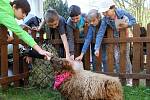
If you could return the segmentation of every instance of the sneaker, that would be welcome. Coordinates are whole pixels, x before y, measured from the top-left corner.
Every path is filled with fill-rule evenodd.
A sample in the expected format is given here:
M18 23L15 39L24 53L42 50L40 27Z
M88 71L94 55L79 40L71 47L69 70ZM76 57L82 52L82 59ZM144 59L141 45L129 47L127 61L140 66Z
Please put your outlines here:
M128 86L132 87L132 79L126 79L127 83L126 86Z

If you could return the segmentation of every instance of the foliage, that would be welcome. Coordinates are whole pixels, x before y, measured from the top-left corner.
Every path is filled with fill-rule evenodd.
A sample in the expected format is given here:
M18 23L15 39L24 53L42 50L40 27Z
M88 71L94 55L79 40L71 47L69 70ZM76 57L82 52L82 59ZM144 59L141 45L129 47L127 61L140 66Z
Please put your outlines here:
M141 25L142 26L146 26L150 21L149 16L150 18L150 9L146 2L148 0L113 0L117 6L124 9L128 11L134 15L137 21L137 23L140 23Z
M54 71L52 67L51 66L50 61L48 61L41 59L34 59L34 61L32 65L32 69L30 75L29 81L30 85L29 83L30 86L34 86L43 88L48 87L48 86L52 88L53 87L52 85L54 81ZM48 43L42 43L44 44L40 44L42 48L43 49L50 52L51 53L55 56L58 56L56 49L50 44Z
M62 0L45 0L44 2L43 9L44 7L44 11L45 13L47 9L51 8L56 9L58 13L62 16L66 18L68 17L68 4L67 0L66 0L64 4Z

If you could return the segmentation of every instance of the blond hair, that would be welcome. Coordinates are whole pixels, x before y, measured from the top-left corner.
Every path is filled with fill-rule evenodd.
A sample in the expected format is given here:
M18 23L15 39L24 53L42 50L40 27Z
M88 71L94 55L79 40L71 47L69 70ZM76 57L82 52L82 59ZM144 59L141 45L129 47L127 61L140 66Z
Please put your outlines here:
M98 17L96 18L101 19L101 14L97 11L99 10L93 9L91 9L88 13L87 18L88 22L89 20L90 22L93 17Z
M59 18L59 15L55 9L51 9L47 10L47 11L44 17L45 21L48 22L52 23L57 19Z

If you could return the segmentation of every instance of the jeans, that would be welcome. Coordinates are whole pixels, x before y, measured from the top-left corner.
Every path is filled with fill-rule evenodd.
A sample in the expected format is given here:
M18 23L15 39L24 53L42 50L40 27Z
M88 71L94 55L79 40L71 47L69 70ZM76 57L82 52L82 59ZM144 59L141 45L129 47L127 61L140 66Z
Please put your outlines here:
M132 64L131 63L129 53L130 55L130 43L127 43L126 48L126 73L132 73ZM115 67L116 73L119 73L120 71L119 58L120 60L120 53L119 46L115 45L114 52L115 63Z
M99 65L102 67L102 71L105 72L107 72L107 58L106 49L107 45L106 44L102 44L101 46L102 50L102 65ZM93 71L96 71L96 57L94 53L94 46L91 46L92 55L92 59Z

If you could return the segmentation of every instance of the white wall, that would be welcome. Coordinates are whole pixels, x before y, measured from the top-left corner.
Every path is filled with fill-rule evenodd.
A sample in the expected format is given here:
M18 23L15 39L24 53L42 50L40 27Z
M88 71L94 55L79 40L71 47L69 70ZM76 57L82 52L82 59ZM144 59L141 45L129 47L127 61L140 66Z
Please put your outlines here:
M43 17L43 0L28 0L29 3L31 7L31 12L29 13L37 16L41 18Z

